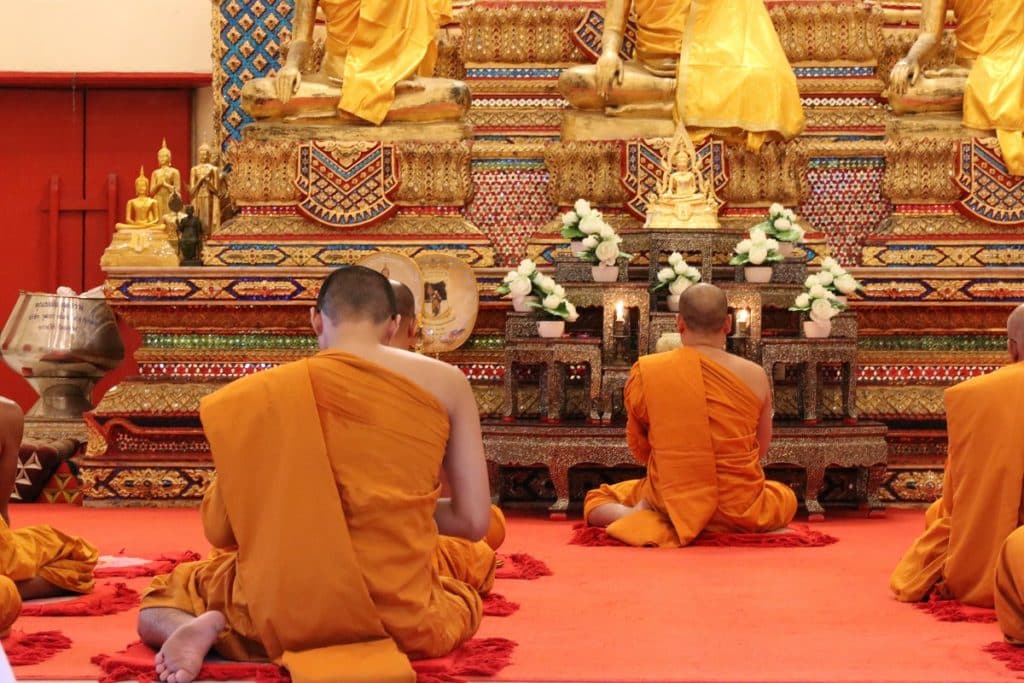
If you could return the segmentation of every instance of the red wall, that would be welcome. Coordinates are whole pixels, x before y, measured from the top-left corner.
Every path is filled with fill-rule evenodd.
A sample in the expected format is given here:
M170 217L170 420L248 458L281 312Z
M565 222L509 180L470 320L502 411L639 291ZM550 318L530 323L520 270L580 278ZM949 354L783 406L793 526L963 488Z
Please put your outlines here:
M0 153L0 168L5 170L0 188L3 210L0 222L0 324L5 323L20 290L52 291L57 283L81 291L103 283L104 275L98 263L114 229L107 210L113 200L118 220L123 219L124 205L134 195L133 186L141 163L148 177L156 165L156 155L164 136L185 184L191 163L192 88L94 88L42 87L0 87L0 128L4 133ZM0 395L11 397L27 410L37 397L29 385L4 363L0 365ZM103 390L137 370L131 354L138 345L139 336L122 324L127 352L126 361L101 384L94 398L99 399ZM57 223L51 225L49 207L54 186L61 209ZM116 186L116 197L110 197L108 185Z

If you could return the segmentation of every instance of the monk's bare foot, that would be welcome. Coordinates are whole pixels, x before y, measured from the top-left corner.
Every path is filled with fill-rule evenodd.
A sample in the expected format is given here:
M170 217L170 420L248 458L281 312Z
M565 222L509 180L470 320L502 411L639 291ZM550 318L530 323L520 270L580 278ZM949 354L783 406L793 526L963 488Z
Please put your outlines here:
M167 639L155 659L155 666L160 680L172 683L188 683L194 680L198 675L204 660L220 633L226 627L226 620L223 614L217 611L208 611L176 629Z
M1004 638L1005 642L1013 646L1018 647L1024 647L1024 641L1020 640L1004 634Z

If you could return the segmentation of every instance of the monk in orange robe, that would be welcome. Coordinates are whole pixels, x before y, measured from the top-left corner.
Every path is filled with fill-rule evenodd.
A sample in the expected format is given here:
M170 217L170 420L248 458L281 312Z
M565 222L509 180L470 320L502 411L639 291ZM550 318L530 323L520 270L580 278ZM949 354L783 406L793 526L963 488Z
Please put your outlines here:
M769 380L761 366L723 351L732 322L724 292L711 284L697 284L683 293L677 323L684 347L672 351L644 356L634 365L625 392L628 443L635 458L648 467L646 478L602 486L588 493L583 509L587 524L607 527L608 535L634 546L680 547L689 544L704 530L720 532L767 532L787 526L796 512L797 500L792 490L782 484L766 481L760 462L771 441L772 410Z
M394 293L387 279L370 269L352 266L335 271L324 283L311 319L323 353L236 381L202 401L200 414L217 470L217 481L205 498L202 512L205 534L216 549L209 559L179 566L168 576L158 577L143 601L138 630L145 643L160 648L155 665L161 681L193 681L209 649L235 660L269 659L287 666L294 681L415 681L408 658L444 656L475 633L482 615L480 592L490 589L495 566L494 551L481 542L492 520L477 406L467 380L458 369L436 360L387 346L398 325ZM451 484L452 498L439 500L439 473L443 468Z
M388 344L392 347L411 351L415 349L420 330L419 321L416 313L417 309L414 294L404 283L392 279L390 282L394 291L396 300L396 308L399 316L397 330Z
M1018 646L1024 646L1024 528L1018 528L1008 535L998 555L994 575L994 604L1000 626L1007 641Z
M13 490L24 428L23 415L19 406L0 396L0 637L5 636L20 613L23 601L60 595L70 592L89 593L94 587L93 572L100 553L83 539L68 536L50 526L42 525L11 530L9 526L8 498Z
M1024 427L1018 416L1020 387L1024 386L1024 307L1019 306L1008 318L1008 348L1013 363L987 375L970 379L946 390L944 397L947 417L948 453L943 484L943 495L926 512L926 530L915 541L896 567L891 578L891 587L898 600L911 602L926 599L933 590L941 597L980 607L993 607L993 582L998 553L1008 535L1022 524L1022 483L1024 479Z

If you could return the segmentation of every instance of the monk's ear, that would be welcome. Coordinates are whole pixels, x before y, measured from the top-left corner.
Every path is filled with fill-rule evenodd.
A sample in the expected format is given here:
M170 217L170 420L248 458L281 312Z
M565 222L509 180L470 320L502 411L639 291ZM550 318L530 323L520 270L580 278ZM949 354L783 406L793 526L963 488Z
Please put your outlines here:
M723 327L722 332L728 337L733 331L733 318L732 314L727 314Z
M319 310L315 307L310 307L310 322L315 335L319 338L322 334L323 330L323 317Z
M676 324L677 330L680 334L684 333L686 329L685 322L681 314L677 314L676 319Z

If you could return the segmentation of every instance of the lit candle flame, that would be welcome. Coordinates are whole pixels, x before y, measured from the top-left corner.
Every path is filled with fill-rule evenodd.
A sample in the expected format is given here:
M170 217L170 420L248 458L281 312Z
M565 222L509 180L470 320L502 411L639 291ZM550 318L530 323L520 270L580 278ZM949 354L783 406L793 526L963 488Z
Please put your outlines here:
M738 323L742 324L746 324L749 320L749 316L750 314L748 309L744 308L737 311L736 319Z
M624 322L624 302L620 300L616 303L615 307L616 313L616 322Z

